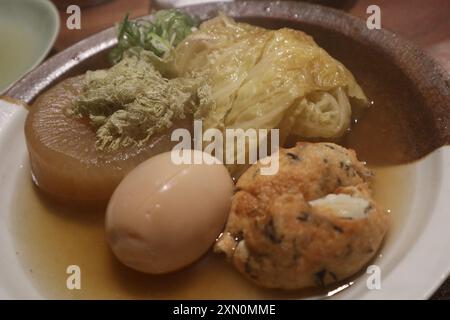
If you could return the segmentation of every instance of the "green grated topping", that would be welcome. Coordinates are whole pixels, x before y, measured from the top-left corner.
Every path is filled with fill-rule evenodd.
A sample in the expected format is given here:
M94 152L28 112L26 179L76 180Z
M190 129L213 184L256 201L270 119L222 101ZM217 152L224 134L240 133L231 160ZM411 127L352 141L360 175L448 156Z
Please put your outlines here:
M175 120L184 119L188 115L193 115L197 118L208 111L213 105L208 86L201 76L196 77L168 79L163 77L154 67L151 63L151 53L141 49L139 56L125 54L121 61L109 69L87 72L81 95L68 110L69 114L80 118L87 117L96 131L96 147L100 150L111 151L135 145L142 146L154 135L170 128Z

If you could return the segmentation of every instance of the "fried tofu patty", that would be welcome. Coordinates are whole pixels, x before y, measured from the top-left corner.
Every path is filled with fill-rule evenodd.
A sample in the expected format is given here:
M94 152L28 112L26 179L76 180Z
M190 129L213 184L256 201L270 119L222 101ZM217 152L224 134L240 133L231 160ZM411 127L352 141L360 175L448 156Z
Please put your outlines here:
M388 217L372 198L369 184L373 173L356 158L355 152L331 143L298 143L294 148L279 150L279 172L274 175L260 175L261 162L257 162L246 171L237 182L237 191L233 197L229 218L224 232L215 245L215 251L225 253L238 270L257 284L267 288L297 289L314 286L323 286L346 278L358 272L376 253L388 228Z

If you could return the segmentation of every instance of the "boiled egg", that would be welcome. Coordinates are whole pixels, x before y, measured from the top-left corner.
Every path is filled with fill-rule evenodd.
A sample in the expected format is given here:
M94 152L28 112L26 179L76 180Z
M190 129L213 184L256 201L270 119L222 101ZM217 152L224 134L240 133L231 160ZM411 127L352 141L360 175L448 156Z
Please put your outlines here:
M115 256L124 264L138 271L154 274L168 273L182 268L194 262L208 251L222 231L229 213L234 184L226 168L221 164L206 164L214 162L212 155L195 150L192 155L207 160L199 164L175 164L171 157L171 151L153 157L139 165L125 177L114 192L108 204L106 218L106 230L108 242Z

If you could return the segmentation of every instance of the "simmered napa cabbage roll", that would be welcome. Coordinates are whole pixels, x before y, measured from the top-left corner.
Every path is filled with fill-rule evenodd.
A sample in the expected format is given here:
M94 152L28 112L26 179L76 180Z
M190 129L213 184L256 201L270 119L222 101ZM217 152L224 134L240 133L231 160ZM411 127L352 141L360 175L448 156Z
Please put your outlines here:
M281 140L290 135L305 137L336 138L342 135L350 125L352 106L363 106L367 104L367 99L351 73L338 61L317 45L311 37L300 31L284 28L276 31L237 22L226 16L221 16L205 22L179 45L174 52L173 62L177 75L201 74L206 77L214 104L205 114L203 121L204 128L243 128L279 128Z

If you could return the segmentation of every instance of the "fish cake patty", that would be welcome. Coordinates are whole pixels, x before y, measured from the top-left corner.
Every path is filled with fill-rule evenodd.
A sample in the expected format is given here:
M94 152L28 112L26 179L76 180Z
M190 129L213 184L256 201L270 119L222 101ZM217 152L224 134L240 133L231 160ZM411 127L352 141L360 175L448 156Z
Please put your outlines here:
M323 286L346 278L358 272L376 253L388 228L388 220L386 214L372 198L369 184L372 174L356 157L355 152L331 143L300 143L290 149L279 149L279 170L277 174L264 176L259 174L261 163L257 163L251 167L242 175L237 184L237 191L233 197L229 218L224 232L215 245L215 251L225 253L238 270L251 280L264 287L287 289L297 289L314 286ZM355 217L338 214L339 208L338 203L318 201L330 195L336 199L343 199L350 203L364 204L361 208L361 216Z

